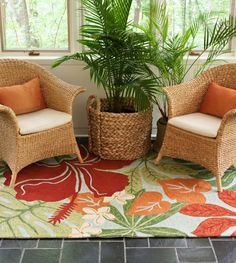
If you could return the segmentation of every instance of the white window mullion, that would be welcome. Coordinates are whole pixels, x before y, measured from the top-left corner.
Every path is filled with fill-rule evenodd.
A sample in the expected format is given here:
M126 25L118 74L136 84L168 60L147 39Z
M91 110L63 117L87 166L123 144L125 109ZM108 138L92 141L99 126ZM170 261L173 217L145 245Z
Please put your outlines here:
M231 0L231 14L236 20L236 0ZM236 56L236 37L234 37L231 42L230 45L230 47L232 51L232 55L235 56Z

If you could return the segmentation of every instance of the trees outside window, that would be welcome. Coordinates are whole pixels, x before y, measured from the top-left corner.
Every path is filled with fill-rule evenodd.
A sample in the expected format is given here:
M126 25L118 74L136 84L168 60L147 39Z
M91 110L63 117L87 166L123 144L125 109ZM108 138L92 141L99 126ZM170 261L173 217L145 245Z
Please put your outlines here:
M208 14L209 19L208 20L209 26L216 22L216 17L223 19L227 19L231 13L231 0L172 0L166 0L167 5L169 13L169 20L171 24L172 34L175 35L176 33L183 34L187 28L191 25L195 18L201 15ZM199 32L196 39L196 44L200 50L203 46L204 31L203 28Z
M76 20L79 15L79 20L81 20L82 15L73 3L82 1L78 0L0 0L1 13L0 26L1 29L0 36L3 51L18 51L20 52L30 50L62 51L69 52L71 46L78 48L75 44L80 35L75 35L79 28L74 29L76 24L68 20ZM143 16L143 13L149 13L150 2L166 2L169 13L172 32L174 34L178 33L181 34L185 31L196 17L202 14L209 13L209 23L215 24L215 17L227 18L231 12L232 6L231 1L236 4L236 0L159 0L133 0L130 16L130 20L136 24L143 25L146 23L147 16ZM204 32L200 30L197 37L197 49L201 49L203 45L202 41ZM73 25L73 31L70 38L69 30L72 26ZM69 15L69 8L74 15L74 16ZM73 52L77 50L70 50Z
M1 7L2 20L3 49L8 50L29 50L34 49L41 50L39 49L48 50L69 50L68 17L68 5L67 0L5 0Z

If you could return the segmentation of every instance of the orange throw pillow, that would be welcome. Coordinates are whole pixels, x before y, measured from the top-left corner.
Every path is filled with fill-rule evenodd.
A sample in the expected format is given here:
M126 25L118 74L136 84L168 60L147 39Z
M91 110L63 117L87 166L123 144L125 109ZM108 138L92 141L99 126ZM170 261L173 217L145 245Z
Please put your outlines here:
M41 90L40 85L40 81L38 77L35 78L21 85L17 85L6 87L0 87L0 104L10 107L15 113L17 115L31 112L39 110L46 108L46 106Z
M214 81L213 80L211 84L210 85L202 103L199 112L215 116L220 117L222 118L227 112L233 109L236 109L236 90L224 87L219 85Z

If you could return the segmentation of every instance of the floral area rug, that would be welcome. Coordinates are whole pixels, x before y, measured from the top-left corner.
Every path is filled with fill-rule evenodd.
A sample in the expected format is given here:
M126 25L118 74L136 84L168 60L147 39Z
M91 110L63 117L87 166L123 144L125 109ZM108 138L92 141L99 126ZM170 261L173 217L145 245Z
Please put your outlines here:
M65 156L50 159L30 165L21 171L18 176L16 185L14 190L8 187L11 174L6 166L0 166L0 238L71 238L102 237L107 238L124 236L136 237L159 236L163 237L202 236L236 236L236 169L233 165L224 175L223 182L224 191L217 195L215 178L204 168L192 163L176 159L164 158L158 167L153 164L154 153L142 159L134 161L114 161L102 160L88 152L85 146L80 146L85 164L81 164L72 156Z

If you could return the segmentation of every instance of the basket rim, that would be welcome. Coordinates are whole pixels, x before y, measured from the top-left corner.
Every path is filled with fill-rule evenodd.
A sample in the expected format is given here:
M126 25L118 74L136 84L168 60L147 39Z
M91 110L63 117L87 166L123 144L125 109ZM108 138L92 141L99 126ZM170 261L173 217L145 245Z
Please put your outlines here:
M118 113L105 111L101 111L97 112L97 110L93 107L91 105L90 110L90 111L94 112L98 114L100 114L112 116L112 115L116 116L120 115L118 116L131 116L140 115L152 112L153 110L153 106L151 103L148 108L144 110L136 112L129 112L125 113L125 112ZM104 103L102 102L107 101L107 98L100 98L101 103Z

